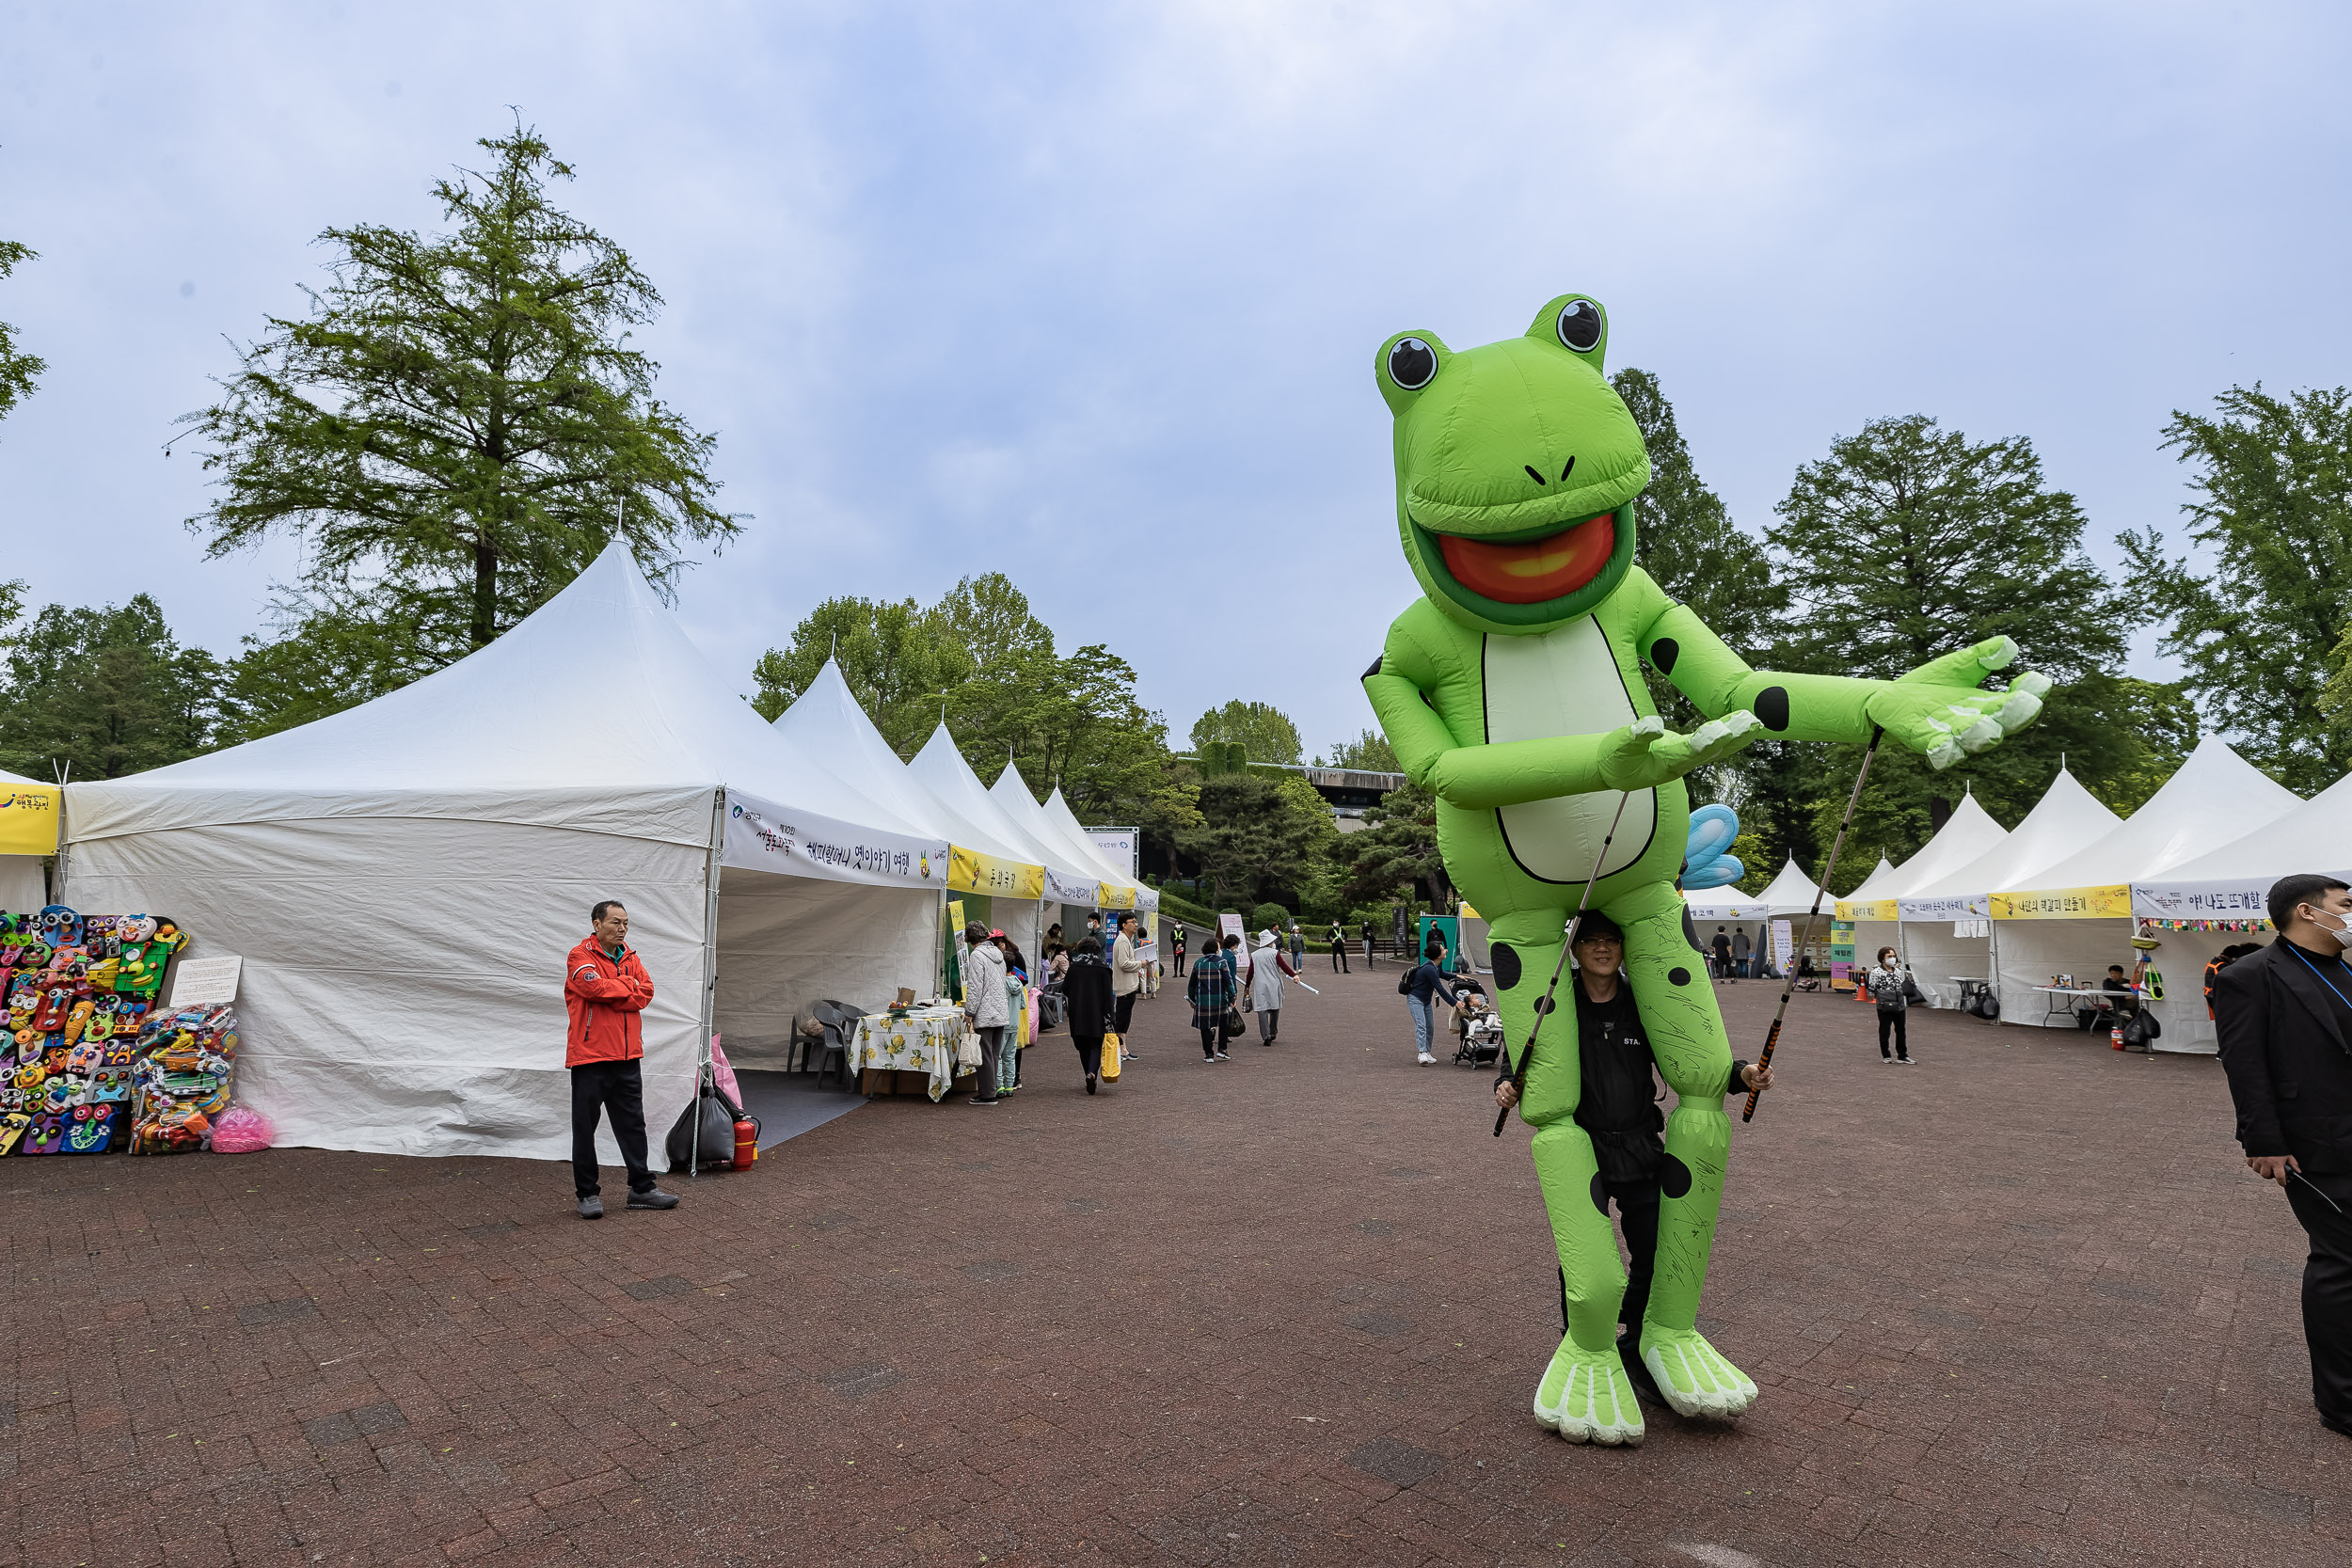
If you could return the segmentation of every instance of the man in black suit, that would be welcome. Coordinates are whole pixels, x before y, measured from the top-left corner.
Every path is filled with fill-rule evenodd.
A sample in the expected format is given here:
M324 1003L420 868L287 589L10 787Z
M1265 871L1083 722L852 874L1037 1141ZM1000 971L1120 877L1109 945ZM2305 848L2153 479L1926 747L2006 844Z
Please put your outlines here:
M2280 879L2268 892L2266 906L2279 939L2221 970L2214 981L2214 1003L2220 1054L2236 1109L2237 1133L2250 1168L2285 1188L2292 1210L2311 1239L2301 1297L2316 1407L2328 1429L2352 1437L2352 968L2344 958L2352 942L2352 889L2331 876L2297 875Z

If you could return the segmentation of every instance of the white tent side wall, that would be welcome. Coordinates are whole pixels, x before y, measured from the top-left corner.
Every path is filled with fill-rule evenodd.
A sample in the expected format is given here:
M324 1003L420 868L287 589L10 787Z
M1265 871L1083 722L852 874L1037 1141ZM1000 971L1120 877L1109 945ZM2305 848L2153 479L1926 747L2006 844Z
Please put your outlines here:
M42 856L0 855L0 909L15 912L37 911L48 903Z
M902 986L928 996L937 980L941 895L936 890L887 888L781 875L729 866L722 874L719 905L719 962L714 1027L731 1062L738 1067L782 1069L787 1062L793 1020L817 1002L835 1000L870 1012L883 1009Z
M590 906L602 897L622 900L657 995L643 1016L646 1117L656 1139L691 1096L701 1006L707 845L459 816L350 816L174 827L74 842L66 896L87 912L165 914L192 933L188 956L242 955L236 1098L272 1117L281 1144L397 1154L480 1154L562 1161L571 1154L562 956L586 934ZM681 800L675 790L647 804L647 819L710 819L709 790ZM620 1163L607 1132L604 1159Z

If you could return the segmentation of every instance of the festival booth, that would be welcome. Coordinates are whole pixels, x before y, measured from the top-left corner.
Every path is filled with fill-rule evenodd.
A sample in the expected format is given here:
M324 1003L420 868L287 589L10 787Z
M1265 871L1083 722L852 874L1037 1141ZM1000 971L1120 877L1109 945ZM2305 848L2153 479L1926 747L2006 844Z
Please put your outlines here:
M1899 865L1866 898L1861 888L1836 904L1836 919L1850 929L1855 962L1867 969L1881 947L1895 945L1934 1006L1957 1006L1961 989L1948 975L1958 974L1982 977L1987 972L1939 964L1924 968L1908 944L1916 932L1903 922L1899 901L1993 849L2005 840L2008 833L1974 799L1970 788L1944 823L1920 849Z
M2076 782L2062 765L2042 797L2014 830L1982 855L1899 897L1901 946L1919 984L1936 1006L1980 1006L1979 997L1994 985L2000 964L1990 911L1991 889L2019 885L2118 826L2121 820Z
M809 990L878 1005L933 974L937 899L947 879L948 844L882 815L813 757L786 747L703 658L617 541L562 592L489 647L397 691L304 726L137 776L72 785L59 897L89 909L156 911L201 932L207 953L242 955L238 1098L275 1118L278 1143L419 1155L485 1154L554 1160L570 1155L563 965L599 897L622 900L658 996L643 1016L647 1123L665 1128L691 1098L700 1051L719 1020L734 1020L747 1040Z
M1003 931L1027 959L1034 986L1046 927L1059 917L1047 914L1048 908L1072 903L1089 906L1101 895L1098 881L1071 852L1043 845L993 799L961 754L944 721L906 768L914 781L963 819L976 825L994 842L1009 846L1024 861L1041 868L1039 879L1017 887L988 887L991 924Z
M1122 911L1134 908L1134 887L1101 865L1090 846L1071 841L1043 811L1015 766L1010 760L988 793L998 808L1044 851L1058 856L1058 863L1073 867L1074 881L1058 874L1051 879L1043 922L1048 928L1059 924L1065 942L1073 948L1083 937L1086 918L1095 909ZM1043 962L1041 942L1036 951L1038 962Z
M2242 759L2218 737L2208 736L2138 812L2074 853L1991 891L1988 906L1998 960L1996 978L2001 1019L2008 1023L2075 1028L2071 1000L2049 990L2061 974L2096 988L2110 964L2132 969L2138 955L2132 945L2134 884L2161 885L2170 869L2193 862L2303 805L2299 798ZM2157 1050L2211 1052L2211 1032L2197 1027L2202 1017L2201 996L2189 1006L2199 970L2232 937L2192 933L2176 942L2168 937L2153 961L2170 983L2155 1015L2164 1027Z
M940 929L936 946L943 959L948 942L961 943L961 932L946 930L946 898L959 900L967 918L993 925L993 897L1008 898L1008 909L1017 910L1042 892L1047 871L1027 848L1001 839L926 786L889 745L857 701L834 662L830 657L807 689L773 723L773 732L799 754L823 756L850 787L897 817L923 824L927 832L949 842L951 852L946 897L936 917Z
M2202 992L2202 972L2223 947L2242 943L2265 944L2274 938L2267 918L2267 890L2279 879L2296 873L2319 873L2352 881L2352 775L2225 845L2133 884L2133 912L2145 931L2162 943L2152 958L2167 978L2166 994L2156 1012L2166 1030L2156 1047L2214 1049L2214 1031Z
M0 769L0 911L37 911L49 903L43 860L55 853L58 843L63 789Z

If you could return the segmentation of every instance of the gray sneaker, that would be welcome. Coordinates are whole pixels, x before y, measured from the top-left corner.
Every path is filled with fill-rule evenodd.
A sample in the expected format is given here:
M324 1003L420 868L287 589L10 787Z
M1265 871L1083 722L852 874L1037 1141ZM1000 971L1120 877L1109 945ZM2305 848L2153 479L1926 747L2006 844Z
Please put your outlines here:
M657 1188L642 1192L631 1191L625 1206L630 1210L646 1210L660 1211L674 1209L680 1201L677 1196L670 1194Z
M577 1206L580 1216L584 1220L596 1220L603 1217L604 1212L599 1196L592 1195L579 1198Z

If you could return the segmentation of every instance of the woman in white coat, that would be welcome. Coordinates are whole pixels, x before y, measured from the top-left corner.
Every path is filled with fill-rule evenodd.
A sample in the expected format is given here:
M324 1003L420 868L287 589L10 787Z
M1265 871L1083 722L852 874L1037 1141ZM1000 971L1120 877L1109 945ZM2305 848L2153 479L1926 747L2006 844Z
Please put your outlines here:
M1262 1046L1274 1045L1279 1032L1279 1014L1282 1005L1285 974L1295 978L1297 973L1283 953L1276 935L1270 930L1263 930L1252 958L1248 979L1252 1007L1258 1023Z

